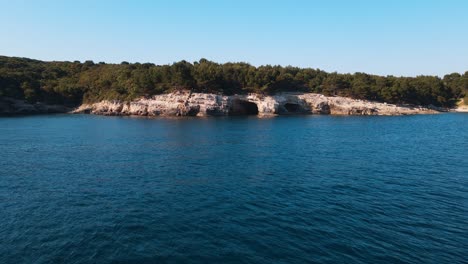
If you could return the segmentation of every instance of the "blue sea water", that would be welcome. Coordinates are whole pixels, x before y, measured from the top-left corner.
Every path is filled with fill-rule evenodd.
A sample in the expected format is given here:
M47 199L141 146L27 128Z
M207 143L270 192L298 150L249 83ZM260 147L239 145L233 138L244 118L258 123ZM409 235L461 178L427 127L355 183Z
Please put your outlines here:
M112 117L85 115L59 115L7 118L0 118L0 263L438 263L468 263L468 114L441 114L397 117L362 117L296 116L269 118L246 117L157 119Z

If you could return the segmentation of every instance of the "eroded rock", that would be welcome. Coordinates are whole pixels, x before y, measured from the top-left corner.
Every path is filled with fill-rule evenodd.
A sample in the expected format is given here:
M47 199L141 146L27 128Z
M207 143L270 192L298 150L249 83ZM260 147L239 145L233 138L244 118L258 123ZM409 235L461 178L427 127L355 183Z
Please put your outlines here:
M390 104L340 97L328 97L320 94L308 93L284 93L268 96L258 94L236 95L229 96L204 93L194 93L186 91L153 96L149 98L141 98L130 102L104 101L92 104L85 104L76 109L73 113L89 113L107 115L128 115L151 116L214 116L237 115L259 115L263 116L274 115L301 114L361 115L397 115L437 113L438 111L426 108L419 107L399 106Z

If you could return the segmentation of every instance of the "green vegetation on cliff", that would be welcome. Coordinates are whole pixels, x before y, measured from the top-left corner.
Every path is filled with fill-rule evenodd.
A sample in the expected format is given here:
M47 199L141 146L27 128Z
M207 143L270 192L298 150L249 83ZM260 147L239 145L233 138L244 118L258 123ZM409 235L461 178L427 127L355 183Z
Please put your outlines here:
M403 103L423 105L432 105L448 107L453 106L458 99L468 96L468 71L463 74L453 73L440 78L435 76L401 77L388 76L384 77L362 73L348 74L328 73L317 69L274 66L265 66L255 67L246 63L230 63L220 64L203 59L193 63L182 61L169 65L156 65L149 63L125 63L117 64L95 63L91 61L79 62L47 62L23 58L0 56L0 96L24 99L30 102L42 102L55 104L76 105L82 102L93 102L105 99L115 99L128 100L141 96L148 96L181 89L190 89L196 92L205 92L229 94L253 92L267 94L290 91L310 92L395 103Z

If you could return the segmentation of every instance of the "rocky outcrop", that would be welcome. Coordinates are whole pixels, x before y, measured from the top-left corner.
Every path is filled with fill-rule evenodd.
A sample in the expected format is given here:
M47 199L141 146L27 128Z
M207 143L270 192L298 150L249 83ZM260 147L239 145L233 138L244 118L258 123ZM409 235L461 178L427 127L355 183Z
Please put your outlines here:
M450 111L454 112L467 113L468 113L468 100L460 99L455 108L451 109Z
M84 104L72 112L77 113L88 113L104 115L128 115L151 116L214 116L237 115L258 115L262 116L275 115L304 114L360 115L398 115L421 114L437 113L437 111L422 107L404 106L360 100L342 97L328 97L320 94L306 93L284 93L268 96L258 94L236 95L229 96L205 93L193 93L186 91L153 96L149 98L141 98L130 102L112 101L104 101L92 104Z
M468 113L468 106L460 106L454 109L452 109L453 112L466 113Z
M31 104L24 101L10 98L0 98L0 115L25 115L38 114L61 113L66 113L72 110L62 105L50 105L42 103L37 103Z

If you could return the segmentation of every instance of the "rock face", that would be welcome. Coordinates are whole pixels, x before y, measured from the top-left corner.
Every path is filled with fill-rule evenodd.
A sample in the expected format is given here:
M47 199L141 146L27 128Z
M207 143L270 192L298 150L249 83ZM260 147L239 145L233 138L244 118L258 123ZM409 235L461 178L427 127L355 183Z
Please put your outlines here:
M31 104L24 101L10 98L0 98L0 115L26 115L37 114L60 113L68 113L71 109L61 105L49 105L41 103L37 103Z
M141 98L130 102L112 101L103 101L92 104L84 104L72 112L77 113L87 113L103 115L128 115L151 116L215 116L238 115L258 115L262 116L275 115L304 114L360 115L400 115L437 113L437 111L422 107L400 106L390 104L359 100L342 97L328 97L320 94L306 93L284 93L268 96L258 94L238 95L229 96L205 93L193 93L186 91L153 96L152 98Z
M464 99L461 99L457 104L456 108L451 109L452 112L455 112L468 113L468 100Z
M454 109L452 109L453 112L468 113L468 106L460 106Z

